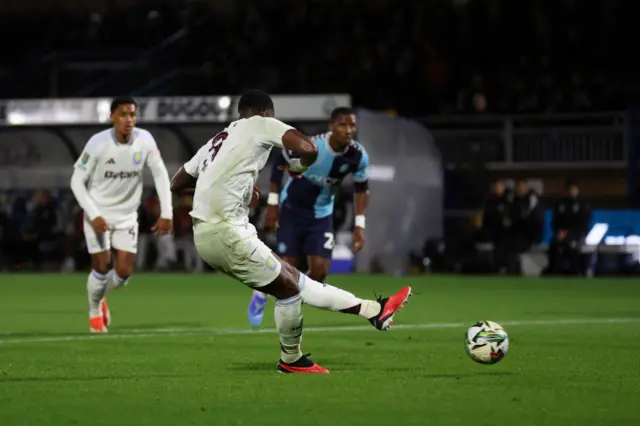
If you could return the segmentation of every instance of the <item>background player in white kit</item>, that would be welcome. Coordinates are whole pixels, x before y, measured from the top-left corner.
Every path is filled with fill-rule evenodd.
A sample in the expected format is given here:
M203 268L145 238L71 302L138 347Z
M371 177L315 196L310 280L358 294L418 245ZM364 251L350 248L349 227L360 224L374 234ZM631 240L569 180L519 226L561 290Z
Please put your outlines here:
M112 291L125 285L133 270L137 248L138 230L137 213L143 190L143 170L145 165L150 168L161 205L161 215L153 229L162 236L172 231L172 197L168 173L154 139L148 131L136 127L137 104L132 97L118 97L111 103L111 119L114 127L93 135L87 143L82 154L75 164L71 184L71 188L77 201L84 211L84 232L88 249L91 256L92 270L88 277L87 288L89 303L90 332L106 332L111 318L105 297ZM112 248L115 253L114 268L110 270Z
M344 290L312 280L287 263L282 262L257 236L255 228L248 221L248 207L252 199L258 174L267 161L271 150L274 146L291 150L302 156L289 161L289 171L298 174L304 171L316 160L318 151L314 143L297 130L275 119L273 102L265 92L251 91L242 96L238 105L240 118L210 140L195 156L179 170L172 180L172 191L179 192L195 185L194 203L191 215L194 220L194 240L200 256L213 267L239 280L250 287L276 297L275 320L280 339L281 357L276 369L285 373L329 373L327 369L319 366L300 351L303 326L301 307L303 302L315 307L363 316L377 329L385 331L392 325L395 312L405 303L411 293L411 287L405 287L389 298L374 300L363 300Z

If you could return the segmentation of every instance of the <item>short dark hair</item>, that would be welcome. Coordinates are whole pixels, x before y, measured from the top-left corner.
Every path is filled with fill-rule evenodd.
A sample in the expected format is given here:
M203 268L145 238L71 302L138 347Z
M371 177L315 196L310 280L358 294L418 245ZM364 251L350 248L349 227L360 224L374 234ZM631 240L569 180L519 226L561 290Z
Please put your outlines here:
M336 107L331 113L330 119L332 123L342 116L347 115L351 115L355 114L355 112L352 108L348 107Z
M134 98L130 96L119 96L115 98L114 98L111 104L110 110L112 114L120 105L127 105L132 104L136 106L138 105Z
M261 90L257 89L253 89L244 93L241 97L238 103L238 112L242 114L250 110L259 111L263 111L267 110L274 111L274 105L272 100L270 96L265 92Z

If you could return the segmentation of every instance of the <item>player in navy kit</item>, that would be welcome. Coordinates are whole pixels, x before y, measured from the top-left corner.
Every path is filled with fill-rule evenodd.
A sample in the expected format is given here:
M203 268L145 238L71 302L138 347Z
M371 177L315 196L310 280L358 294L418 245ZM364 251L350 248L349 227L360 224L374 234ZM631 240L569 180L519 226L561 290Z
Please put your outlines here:
M333 212L335 194L346 175L353 174L355 189L355 225L353 239L353 251L358 252L364 245L365 212L369 194L367 170L369 162L365 148L353 139L357 130L355 113L351 108L339 107L332 112L329 127L330 132L311 138L318 148L318 157L315 163L297 179L289 179L280 192L284 168L290 155L285 150L273 166L267 213L265 219L265 226L272 229L277 229L277 252L285 261L296 267L299 255L307 256L309 269L308 276L319 282L323 282L329 271L332 253L335 243L334 238ZM267 299L267 294L254 290L248 312L249 321L255 328L261 324Z

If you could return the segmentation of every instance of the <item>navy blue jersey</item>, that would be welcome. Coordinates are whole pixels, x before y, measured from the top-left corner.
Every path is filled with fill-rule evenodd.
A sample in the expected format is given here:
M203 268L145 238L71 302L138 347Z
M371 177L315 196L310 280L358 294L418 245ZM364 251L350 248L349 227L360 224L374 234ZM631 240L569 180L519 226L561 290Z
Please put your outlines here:
M335 153L329 144L330 132L313 138L312 139L318 148L318 156L316 162L298 179L289 179L283 188L280 199L282 205L294 210L302 217L319 219L333 215L335 194L344 178L349 174L353 174L357 192L367 190L368 180L367 169L369 165L369 161L367 153L363 146L354 140L343 153ZM272 180L279 183L283 174L277 172L278 165L286 164L286 160L280 157L274 166Z

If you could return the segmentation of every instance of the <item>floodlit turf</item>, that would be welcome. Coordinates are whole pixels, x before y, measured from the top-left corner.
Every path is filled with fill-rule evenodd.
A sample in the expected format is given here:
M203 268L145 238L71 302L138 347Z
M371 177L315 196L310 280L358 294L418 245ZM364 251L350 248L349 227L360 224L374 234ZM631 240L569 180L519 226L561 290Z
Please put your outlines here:
M553 280L451 277L398 278L337 275L329 281L367 298L375 291L387 294L408 283L414 287L415 296L395 321L408 327L377 332L361 318L304 308L306 332L302 349L313 353L313 359L333 372L327 376L298 376L277 374L274 368L280 352L273 329L272 300L267 311L264 333L251 332L245 317L249 290L219 275L136 275L128 287L109 298L114 321L109 336L89 336L87 328L84 275L0 275L0 425L173 425L284 425L466 425L536 425L640 425L640 283L636 280ZM481 318L502 322L511 337L511 351L501 363L491 366L476 365L464 354L463 337L466 326Z

